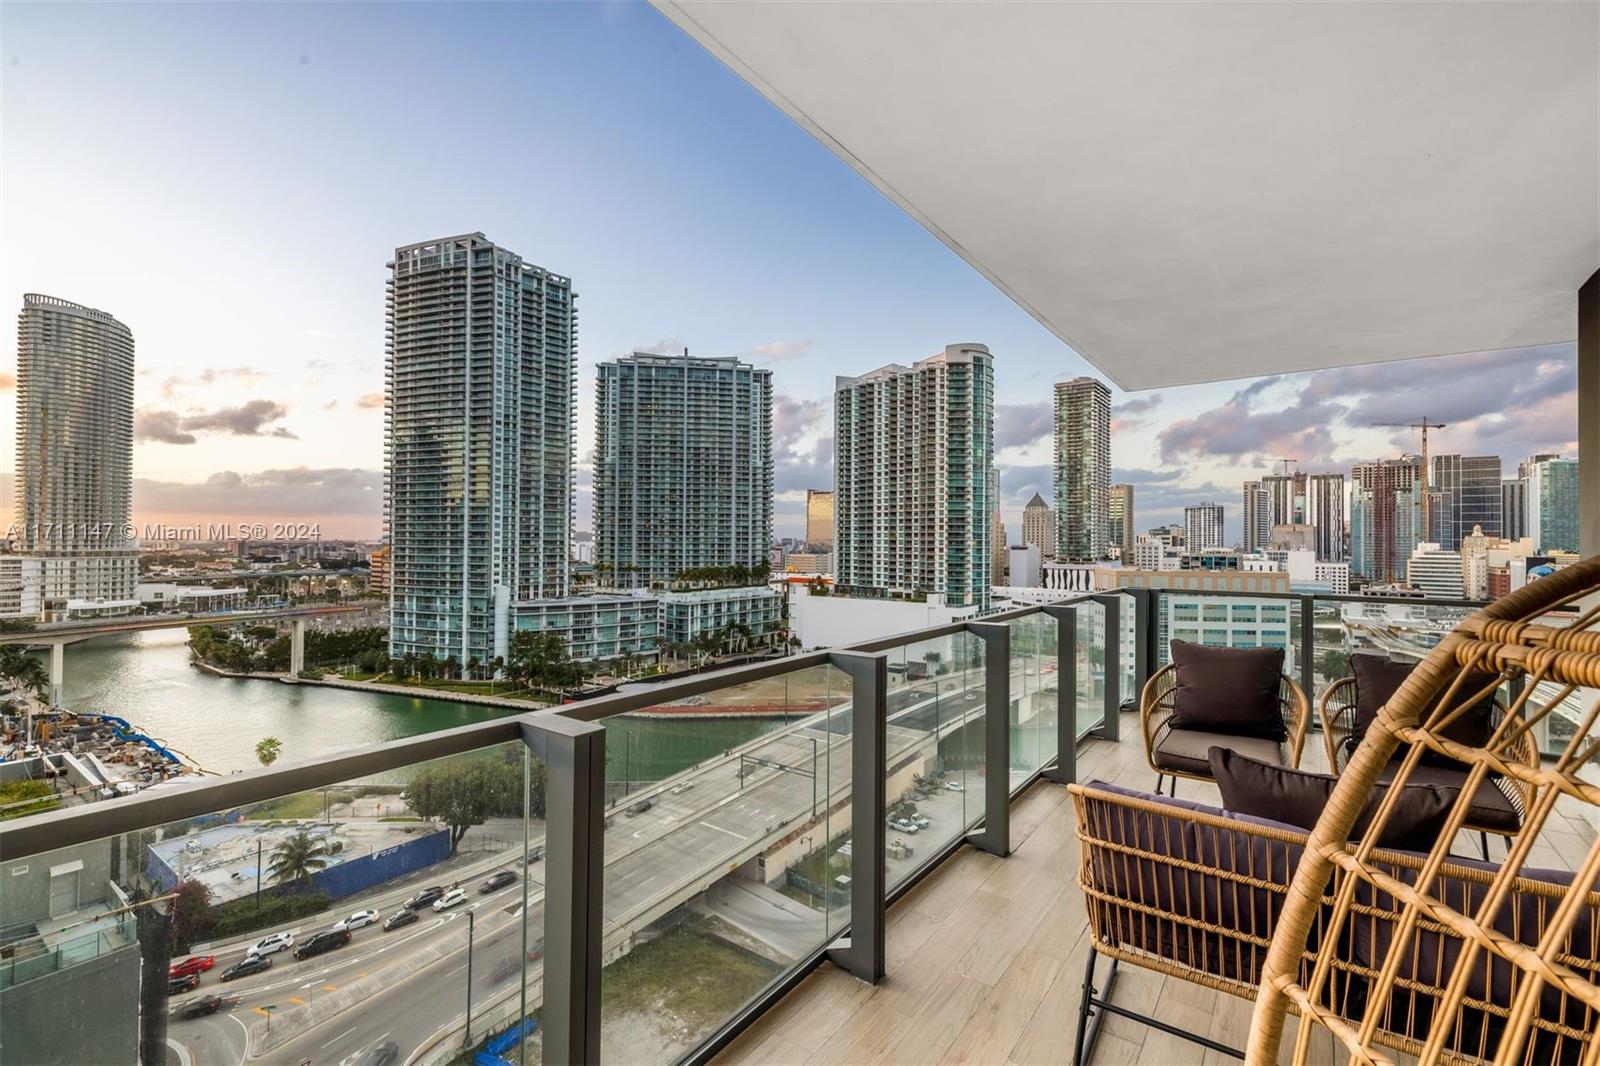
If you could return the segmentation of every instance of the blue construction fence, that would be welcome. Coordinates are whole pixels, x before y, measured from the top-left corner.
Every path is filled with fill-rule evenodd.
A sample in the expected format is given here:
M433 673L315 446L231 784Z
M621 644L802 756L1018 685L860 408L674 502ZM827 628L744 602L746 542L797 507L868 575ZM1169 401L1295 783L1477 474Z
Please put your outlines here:
M310 891L325 893L334 898L342 898L443 861L450 857L450 831L442 829L364 855L352 857L334 856L330 865L312 875ZM153 846L147 848L145 877L162 892L172 891L181 880L177 871ZM214 833L241 829L237 826L221 826L208 831ZM277 892L288 891L287 886L274 886L268 891Z

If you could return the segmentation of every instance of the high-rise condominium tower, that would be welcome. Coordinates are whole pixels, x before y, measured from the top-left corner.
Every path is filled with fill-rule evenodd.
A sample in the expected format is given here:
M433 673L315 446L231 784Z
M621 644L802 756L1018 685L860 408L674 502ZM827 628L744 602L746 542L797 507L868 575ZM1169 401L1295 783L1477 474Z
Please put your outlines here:
M1262 477L1261 485L1268 497L1269 525L1281 525L1302 524L1308 521L1305 515L1306 474L1297 472Z
M1343 562L1346 556L1345 534L1346 530L1345 507L1346 480L1344 475L1335 473L1310 474L1306 481L1304 522L1314 528L1316 557L1318 561Z
M1242 502L1242 514L1243 518L1242 543L1245 551L1259 551L1265 548L1270 537L1271 521L1271 499L1260 481L1247 481L1243 483Z
M1420 457L1412 456L1356 464L1352 469L1351 512L1351 570L1371 581L1393 582L1403 577L1412 551L1422 539L1420 524Z
M1056 551L1056 517L1054 509L1047 504L1040 494L1035 493L1023 510L1022 523L1022 540L1024 544L1031 544L1039 547L1041 559L1054 559Z
M858 377L839 377L835 385L836 576L840 592L865 595L935 593L953 606L988 606L991 565L991 483L993 475L993 358L981 344L959 344L908 368L894 363Z
M131 519L134 343L130 330L110 314L53 297L27 293L18 321L17 402L16 539L19 553L38 562L25 571L41 599L43 612L51 616L76 600L136 606L137 552Z
M1108 496L1108 535L1109 543L1119 548L1119 558L1130 566L1133 554L1135 514L1134 509L1134 485L1119 482L1110 486Z
M1188 550L1208 550L1222 547L1224 538L1224 507L1217 503L1203 503L1184 508L1185 522L1185 545Z
M1525 475L1512 478L1504 478L1501 483L1502 525L1502 536L1508 540L1515 541L1527 536L1527 481Z
M1073 562L1090 562L1105 558L1109 525L1110 445L1110 390L1106 384L1089 376L1055 384L1055 492L1057 507L1057 558Z
M771 372L731 358L637 353L598 365L594 486L595 561L603 579L622 588L643 588L691 578L709 568L748 567L765 577L767 552L771 542L773 481Z
M485 665L508 650L511 601L567 594L571 532L572 414L577 327L571 280L535 266L477 233L396 248L387 289L387 519L391 549L390 644L394 657L410 653Z
M1533 539L1535 549L1541 552L1577 552L1579 548L1579 460L1547 457L1529 463L1527 485L1527 535Z
M831 549L834 541L834 492L830 490L822 490L812 489L807 491L806 518L806 539L808 546Z
M1437 490L1443 497L1445 519L1436 525L1440 546L1446 551L1459 550L1462 540L1479 526L1488 537L1500 537L1503 525L1503 505L1501 497L1501 461L1499 456L1468 456L1445 454L1430 457L1430 490ZM1434 524L1432 516L1432 503L1430 499L1430 524Z

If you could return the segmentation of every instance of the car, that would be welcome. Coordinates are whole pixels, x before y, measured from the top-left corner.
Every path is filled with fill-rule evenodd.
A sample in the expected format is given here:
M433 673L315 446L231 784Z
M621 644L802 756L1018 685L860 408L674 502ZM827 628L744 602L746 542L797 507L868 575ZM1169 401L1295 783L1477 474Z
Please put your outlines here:
M214 955L206 956L192 956L172 964L169 969L169 977L174 978L200 973L209 970L214 967L216 961Z
M220 976L220 980L224 982L268 970L272 965L272 957L265 955L251 955L247 954L243 959L224 970Z
M449 890L433 902L432 909L436 912L442 912L465 902L467 898L466 891L458 887Z
M189 1020L214 1014L221 1010L228 1002L221 997L216 995L207 995L190 1000L174 1012L174 1016L180 1020Z
M293 932L286 931L272 934L263 938L247 950L247 954L261 956L274 954L280 951L290 949L294 946L295 940Z
M389 1040L378 1044L366 1050L355 1062L354 1066L390 1066L399 1059L399 1047L396 1041Z
M835 854L844 858L850 858L853 854L853 845L851 841L846 841L837 849Z
M964 792L965 788L962 782L953 780L945 781L944 787L947 791L954 792Z
M168 989L169 996L191 991L198 987L200 983L200 976L198 972L169 978Z
M671 795L680 795L693 790L696 786L695 781L685 781L672 788Z
M446 893L442 886L435 886L420 890L410 898L405 905L410 909L419 910L433 903Z
M527 852L526 865L530 865L543 859L545 852L545 848L542 844L532 848Z
M918 813L911 816L910 820L914 822L919 828L925 829L931 827L931 819L922 814Z
M651 810L654 806L653 801L646 799L637 802L625 809L625 817L632 818Z
M365 909L351 914L334 925L333 930L342 930L351 931L378 922L381 916L378 911L371 909Z
M328 930L316 933L301 943L294 951L294 958L299 961L350 944L353 935L347 930Z
M888 826L902 832L909 834L916 834L919 830L919 826L911 819L895 815L891 815L887 820Z
M419 921L418 913L406 906L389 917L383 924L383 930L388 931Z
M479 885L479 894L487 894L512 883L517 880L516 874L508 870L501 870L492 874Z

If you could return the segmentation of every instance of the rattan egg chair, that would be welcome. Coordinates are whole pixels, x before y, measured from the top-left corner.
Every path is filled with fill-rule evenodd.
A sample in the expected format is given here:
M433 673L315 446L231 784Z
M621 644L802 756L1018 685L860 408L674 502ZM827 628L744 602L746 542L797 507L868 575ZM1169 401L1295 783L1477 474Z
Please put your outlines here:
M1288 1061L1301 1066L1327 1057L1311 1049L1330 1038L1341 1062L1388 1063L1396 1050L1422 1062L1596 1063L1600 1055L1600 834L1582 834L1583 852L1572 873L1538 870L1528 859L1559 802L1567 814L1587 815L1600 805L1600 788L1578 777L1600 752L1600 557L1558 571L1468 617L1417 666L1367 730L1312 831L1288 888L1262 969L1246 1058L1259 1066ZM1432 851L1403 866L1376 852L1375 841L1400 791L1391 786L1366 832L1354 842L1347 837L1376 781L1398 751L1403 763L1392 780L1406 783L1426 750L1469 765L1469 776ZM1448 850L1467 818L1471 790L1493 772L1530 790L1525 824L1499 865L1451 858ZM1441 733L1503 681L1522 675L1526 685L1485 745L1468 747ZM1514 755L1523 737L1570 695L1579 698L1580 721L1555 760L1531 767ZM1291 1049L1281 1048L1290 1012L1300 1016ZM1469 673L1494 675L1491 683L1466 685ZM1319 944L1339 946L1306 953L1313 929Z

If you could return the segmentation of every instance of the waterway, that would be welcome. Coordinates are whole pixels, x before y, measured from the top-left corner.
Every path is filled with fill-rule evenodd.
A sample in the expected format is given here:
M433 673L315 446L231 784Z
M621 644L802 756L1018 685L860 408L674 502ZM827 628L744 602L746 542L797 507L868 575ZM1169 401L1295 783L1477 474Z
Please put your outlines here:
M518 711L446 700L216 676L190 665L186 631L177 628L99 639L67 646L63 699L70 710L119 715L208 770L222 774L258 767L254 751L257 741L272 735L282 741L282 760L311 758L402 737L489 720ZM661 778L784 724L781 719L716 719L672 720L631 718L612 723L610 779L644 781Z

